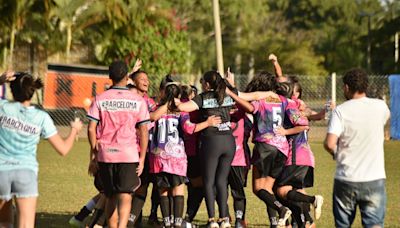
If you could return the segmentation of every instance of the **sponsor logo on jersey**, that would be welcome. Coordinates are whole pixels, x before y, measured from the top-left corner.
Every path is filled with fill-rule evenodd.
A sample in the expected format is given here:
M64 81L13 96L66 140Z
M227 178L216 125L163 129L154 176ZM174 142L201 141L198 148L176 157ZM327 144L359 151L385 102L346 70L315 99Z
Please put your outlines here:
M203 108L216 108L220 107L233 106L235 104L234 100L230 97L225 97L223 102L221 106L219 105L217 100L216 98L212 98L204 99L203 102Z
M138 111L140 106L140 102L138 101L129 100L123 99L115 99L111 100L105 100L99 101L100 107L101 110L106 111Z

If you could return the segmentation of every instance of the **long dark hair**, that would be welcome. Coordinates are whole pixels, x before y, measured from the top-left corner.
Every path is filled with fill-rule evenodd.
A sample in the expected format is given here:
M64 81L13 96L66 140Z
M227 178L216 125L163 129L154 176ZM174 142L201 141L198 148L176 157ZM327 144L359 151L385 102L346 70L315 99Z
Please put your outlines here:
M217 71L207 71L203 76L202 80L203 80L209 84L210 88L210 89L214 90L215 96L219 105L222 105L225 97L226 95L225 91L226 89L226 84L224 80L221 76Z
M167 83L165 87L165 90L164 95L161 99L160 101L160 105L168 104L168 111L173 112L177 112L178 110L178 109L175 103L174 99L179 97L181 93L181 89L180 86L175 83Z
M165 89L166 85L169 83L174 82L171 75L169 74L168 74L161 80L159 88L160 91Z
M30 100L37 89L42 89L43 85L42 81L39 79L34 77L28 73L20 72L14 74L16 77L15 81L11 81L10 86L13 97L15 101L22 102L29 100Z
M277 87L276 77L272 74L268 72L264 71L262 71L255 75L254 77L247 86L245 90L246 92L265 91L271 91L275 92Z

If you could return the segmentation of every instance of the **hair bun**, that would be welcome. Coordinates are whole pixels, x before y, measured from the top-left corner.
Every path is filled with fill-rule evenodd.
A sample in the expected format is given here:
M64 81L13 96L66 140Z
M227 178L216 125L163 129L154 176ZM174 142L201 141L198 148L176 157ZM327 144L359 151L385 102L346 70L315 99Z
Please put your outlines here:
M39 89L43 88L43 84L41 79L39 78L38 78L34 80L34 87L35 89Z

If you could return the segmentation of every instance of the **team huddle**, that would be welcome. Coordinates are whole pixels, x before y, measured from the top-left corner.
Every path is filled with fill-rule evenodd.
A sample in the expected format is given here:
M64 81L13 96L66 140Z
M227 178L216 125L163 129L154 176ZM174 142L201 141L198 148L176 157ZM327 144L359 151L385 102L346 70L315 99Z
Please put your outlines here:
M228 70L224 78L216 71L208 71L201 78L202 93L197 94L197 88L174 81L169 75L162 79L159 89L159 97L153 99L148 96L149 81L146 72L139 70L142 62L138 61L130 74L125 63L121 61L112 62L108 71L113 84L111 88L94 98L87 115L89 119L88 134L91 150L91 159L88 171L95 176L95 184L100 194L94 198L75 216L70 220L70 224L79 224L96 207L90 227L103 226L114 227L141 226L141 211L145 202L148 185L153 183L152 210L149 219L157 223L157 205L162 209L162 227L194 227L193 221L204 197L208 215L207 228L231 227L231 216L228 210L228 186L230 187L234 203L235 227L245 227L246 197L244 189L246 185L248 172L252 165L253 193L266 204L271 227L295 226L300 227L313 227L313 219L320 219L323 200L322 196L309 196L304 189L313 186L314 157L307 140L309 120L321 119L325 112L316 113L309 109L301 99L301 85L296 77L284 77L275 56L271 55L277 75L264 72L257 74L247 86L245 92L240 92L235 88L234 75ZM186 211L184 216L184 199L185 185L188 193ZM219 218L215 218L215 200L218 206ZM254 145L252 154L248 143L251 137ZM310 216L310 206L314 211L314 216Z
M310 109L301 99L302 90L297 77L284 77L275 55L271 55L270 59L275 67L276 75L266 72L257 73L242 93L235 88L234 75L228 70L223 78L218 71L208 71L200 79L202 93L197 93L197 88L174 81L169 74L161 81L158 98L150 98L147 94L150 82L146 73L141 70L141 60L137 61L131 72L123 61L115 61L109 67L109 76L113 83L112 87L95 97L88 111L88 136L90 147L89 172L95 177L94 183L99 192L69 221L71 225L82 226L85 218L93 212L89 227L141 227L142 210L146 199L149 183L153 185L151 213L149 219L155 225L166 227L194 227L193 221L204 197L208 215L207 228L231 227L231 216L228 209L228 185L233 198L235 227L247 227L245 190L248 172L252 166L252 188L255 195L266 204L271 227L314 227L313 219L319 219L324 197L308 195L304 189L313 186L314 158L307 139L309 121L323 119L325 110L317 113ZM51 118L46 112L31 105L31 100L36 90L43 87L42 81L27 73L17 73L9 71L0 76L0 85L8 81L15 101L1 100L0 105L0 217L0 225L12 226L14 217L11 199L15 198L18 211L18 223L20 227L34 227L36 205L38 194L36 147L41 137L46 138L59 154L64 156L71 150L76 136L83 126L77 118L71 125L71 132L65 139L61 138ZM162 213L162 225L157 220L158 204ZM255 146L251 152L249 143L250 137ZM215 201L217 202L219 215L216 220ZM186 213L184 194L187 185ZM310 207L314 212L314 216L310 216Z

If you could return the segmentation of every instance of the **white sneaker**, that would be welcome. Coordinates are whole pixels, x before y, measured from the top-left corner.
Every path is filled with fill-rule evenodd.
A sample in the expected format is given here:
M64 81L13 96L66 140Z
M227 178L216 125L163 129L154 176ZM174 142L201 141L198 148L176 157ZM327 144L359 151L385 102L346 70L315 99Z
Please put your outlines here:
M316 195L315 198L315 200L313 204L314 208L314 216L317 221L320 217L321 217L323 201L324 201L323 197L320 195Z
M283 210L281 215L280 213L280 217L278 221L278 227L285 227L286 225L286 220L291 216L292 212L289 208L285 207L284 208L284 212Z
M225 218L224 220L223 218L220 224L219 228L231 228L231 225L229 221L229 218Z
M209 221L207 224L207 228L219 228L219 226L217 222L213 221Z

